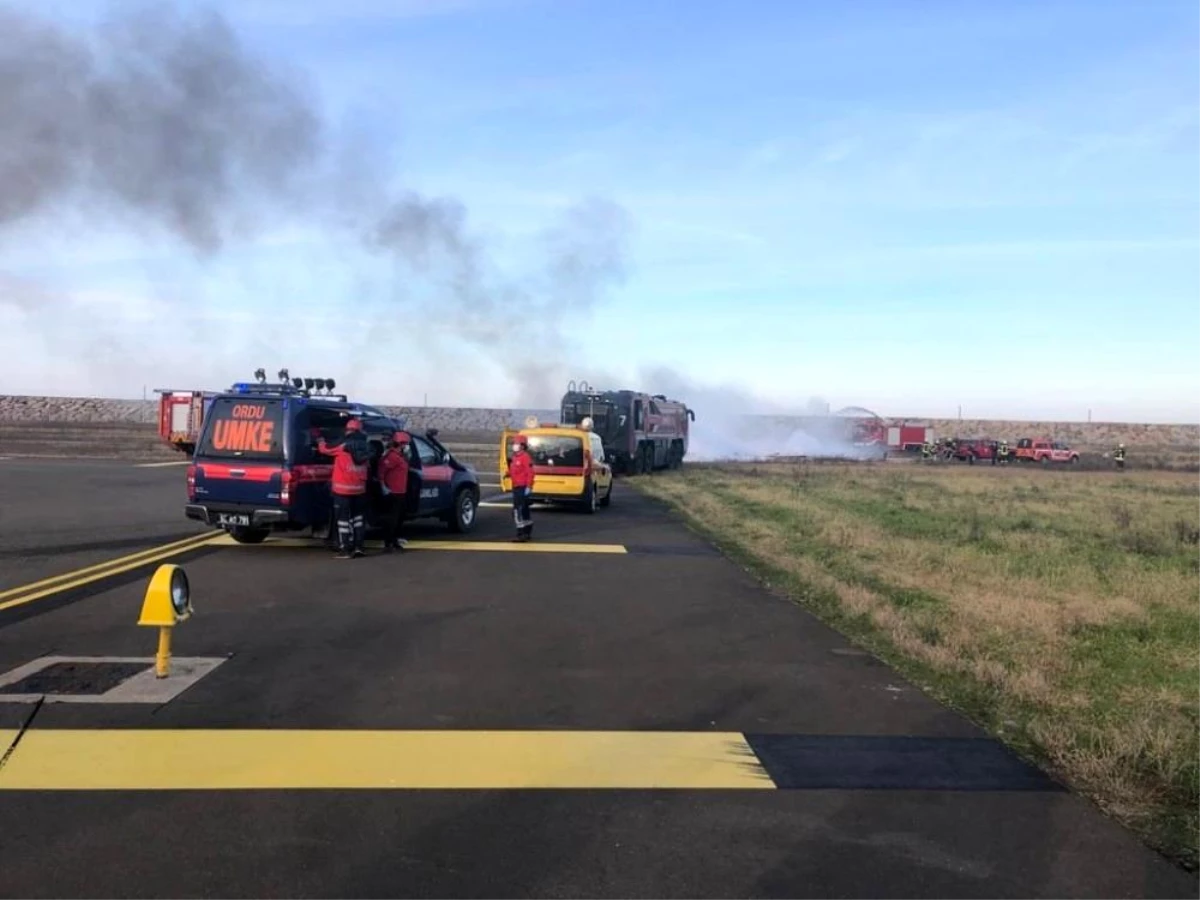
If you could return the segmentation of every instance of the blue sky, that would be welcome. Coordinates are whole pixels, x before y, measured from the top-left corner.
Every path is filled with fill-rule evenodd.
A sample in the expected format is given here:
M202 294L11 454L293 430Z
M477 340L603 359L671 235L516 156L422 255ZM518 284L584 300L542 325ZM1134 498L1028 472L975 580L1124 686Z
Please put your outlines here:
M248 0L225 6L230 19L253 48L304 73L332 123L355 133L396 185L459 197L497 259L518 267L532 258L530 239L564 204L588 195L620 202L634 222L627 277L586 316L563 323L573 343L572 376L601 372L634 383L648 366L669 366L694 383L736 385L772 402L803 407L813 396L891 414L1083 419L1200 422L1200 125L1195 2L811 2L699 3L380 0ZM381 401L518 405L504 354L428 353L422 333L386 332L386 353L340 354L330 332L330 304L378 288L379 267L289 221L273 223L266 237L202 266L169 240L108 227L82 242L46 218L0 237L0 270L59 290L150 349L171 340L172 324L237 314L251 327L265 309L291 305L285 334L240 336L250 371L263 355L283 355L293 370L324 368ZM147 382L225 381L201 347L134 358L122 349L99 371L62 357L83 338L42 341L14 317L0 337L0 351L27 356L31 364L0 382L0 391L137 394ZM48 15L79 26L102 6L63 0L43 5Z

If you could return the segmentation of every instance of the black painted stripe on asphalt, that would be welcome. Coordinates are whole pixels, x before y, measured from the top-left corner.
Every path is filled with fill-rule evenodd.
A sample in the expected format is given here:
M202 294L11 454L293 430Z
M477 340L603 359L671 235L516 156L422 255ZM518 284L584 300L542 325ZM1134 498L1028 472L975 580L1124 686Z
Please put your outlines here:
M975 739L892 736L836 736L769 734L745 734L745 739L779 789L1006 791L1061 791L1065 789L1040 770L1026 763L998 742L985 738Z

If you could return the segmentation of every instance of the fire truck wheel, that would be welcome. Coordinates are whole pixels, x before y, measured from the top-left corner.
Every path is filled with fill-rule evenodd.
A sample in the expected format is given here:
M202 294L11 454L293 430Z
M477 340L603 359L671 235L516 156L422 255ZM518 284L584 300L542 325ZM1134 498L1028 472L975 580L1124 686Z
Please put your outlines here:
M229 533L236 542L243 544L260 544L268 537L270 533L268 529L257 529L245 526L235 526L230 529Z

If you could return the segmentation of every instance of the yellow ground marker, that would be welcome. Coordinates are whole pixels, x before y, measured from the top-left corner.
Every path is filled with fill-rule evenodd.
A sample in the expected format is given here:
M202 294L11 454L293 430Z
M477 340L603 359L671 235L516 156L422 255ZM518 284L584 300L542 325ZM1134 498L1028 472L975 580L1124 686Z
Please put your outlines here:
M0 592L0 611L25 604L36 600L181 554L200 547L212 544L219 535L205 533L135 553Z
M0 772L0 790L209 790L258 789L774 789L774 784L740 733L496 731L121 730L48 730L28 730Z
M409 540L405 550L425 550L503 552L581 553L604 554L627 554L627 549L621 544L564 543L535 542L520 544L503 541L441 540ZM213 540L211 545L224 547L233 546L256 550L269 547L282 548L312 548L321 546L320 542L307 538L268 538L264 543L257 545L240 545L229 535L223 534ZM378 549L383 545L379 542L367 542L368 549Z

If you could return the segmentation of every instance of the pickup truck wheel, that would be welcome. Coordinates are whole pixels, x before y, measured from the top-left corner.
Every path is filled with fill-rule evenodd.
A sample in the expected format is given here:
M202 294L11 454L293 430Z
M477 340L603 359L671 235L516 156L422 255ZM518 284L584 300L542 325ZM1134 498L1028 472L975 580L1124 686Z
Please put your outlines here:
M234 540L241 544L260 544L268 537L270 533L268 529L258 529L246 526L234 526L228 531Z
M461 487L455 495L452 512L449 522L451 530L457 533L466 533L472 530L476 521L478 499L471 487Z
M1047 455L1041 458L1041 462L1043 466L1048 466L1050 462L1050 457Z

